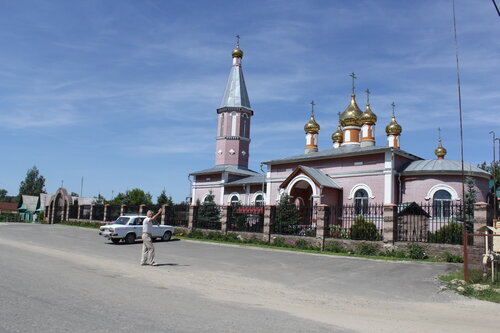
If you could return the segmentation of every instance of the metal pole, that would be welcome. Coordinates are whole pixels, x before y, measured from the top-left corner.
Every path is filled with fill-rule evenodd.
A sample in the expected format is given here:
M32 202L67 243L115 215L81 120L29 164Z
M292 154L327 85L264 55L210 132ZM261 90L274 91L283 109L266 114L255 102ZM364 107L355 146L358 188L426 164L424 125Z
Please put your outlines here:
M496 155L495 148L496 134L493 130L488 133L493 135L493 160L492 164L493 182L493 219L496 223L497 218L496 213Z

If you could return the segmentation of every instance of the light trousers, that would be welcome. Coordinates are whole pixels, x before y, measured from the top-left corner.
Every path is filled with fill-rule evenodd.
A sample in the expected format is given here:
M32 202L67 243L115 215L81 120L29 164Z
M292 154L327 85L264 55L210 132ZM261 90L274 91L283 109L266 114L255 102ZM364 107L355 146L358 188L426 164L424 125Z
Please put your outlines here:
M155 253L151 235L150 233L143 233L142 236L143 243L141 264L148 264L150 265L154 263Z

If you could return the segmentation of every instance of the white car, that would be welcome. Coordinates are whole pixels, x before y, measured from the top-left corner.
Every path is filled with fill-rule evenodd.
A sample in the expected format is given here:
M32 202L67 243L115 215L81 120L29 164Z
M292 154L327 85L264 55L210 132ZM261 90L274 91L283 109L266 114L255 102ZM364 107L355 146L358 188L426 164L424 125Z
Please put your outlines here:
M146 216L140 215L126 215L124 216L120 216L113 224L100 227L99 234L117 244L123 239L125 243L130 244L134 243L136 239L142 238L142 224ZM152 240L159 238L165 241L170 240L175 228L173 226L165 225L161 225L155 221L153 221L152 228Z

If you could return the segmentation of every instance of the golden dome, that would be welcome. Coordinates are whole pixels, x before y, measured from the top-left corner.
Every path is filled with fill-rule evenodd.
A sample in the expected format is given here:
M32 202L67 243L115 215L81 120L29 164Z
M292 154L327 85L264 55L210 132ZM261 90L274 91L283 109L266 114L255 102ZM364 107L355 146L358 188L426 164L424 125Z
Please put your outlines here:
M362 113L361 118L362 125L363 124L375 124L377 120L377 116L371 111L370 104L367 104L366 106L366 110Z
M316 134L318 133L320 129L320 125L316 122L314 118L314 114L312 114L308 123L305 124L304 129L306 133Z
M244 58L243 57L243 52L239 47L239 45L237 45L235 49L232 52L232 57Z
M340 119L342 126L362 126L361 119L362 112L359 108L356 103L355 96L355 94L351 94L351 101L349 105L340 117Z
M386 133L389 135L400 135L402 131L402 128L397 122L394 115L393 114L391 121L386 127Z
M436 156L440 159L444 159L445 154L446 156L447 151L442 145L441 140L439 140L438 148L436 148L435 153Z
M340 125L339 123L337 130L332 134L332 138L333 142L343 143L343 135L342 130Z

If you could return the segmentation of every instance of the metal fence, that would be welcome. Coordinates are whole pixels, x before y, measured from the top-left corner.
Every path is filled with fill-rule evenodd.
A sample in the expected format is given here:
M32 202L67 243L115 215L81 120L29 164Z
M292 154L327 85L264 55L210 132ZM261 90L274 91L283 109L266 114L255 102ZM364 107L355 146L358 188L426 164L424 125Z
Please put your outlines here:
M451 201L443 201L419 204L414 203L398 205L395 226L395 240L399 241L420 242L454 244L463 244L464 224L470 232L472 232L473 218L473 205L465 206L466 223L464 223L464 206L460 203L455 203Z
M106 216L105 220L108 221L115 221L120 215L121 210L121 206L119 205L108 205L107 208L106 212Z
M139 212L139 206L137 205L125 205L123 210L123 214L138 214Z
M193 228L207 229L216 230L221 230L221 219L220 221L221 213L221 207L214 204L202 204L202 205L194 207L193 214Z
M90 219L90 211L91 205L81 205L79 206L80 212L80 219Z
M287 235L307 236L316 237L317 217L317 206L307 207L296 207L294 204L290 205L276 206L271 211L271 225L270 223L271 233Z
M102 221L104 218L104 205L94 205L92 209L92 219L95 220Z
M79 207L78 204L74 204L69 206L69 210L68 219L73 220L77 219L78 217L78 211Z
M330 238L334 238L360 240L370 240L375 241L383 239L384 217L384 209L383 204L371 204L367 205L353 205L331 206L325 208L325 237Z
M166 216L166 224L176 226L188 227L189 205L187 204L176 204L167 207L167 211L165 212Z
M246 206L236 205L228 208L228 218L227 231L240 231L262 233L264 224L264 206Z

